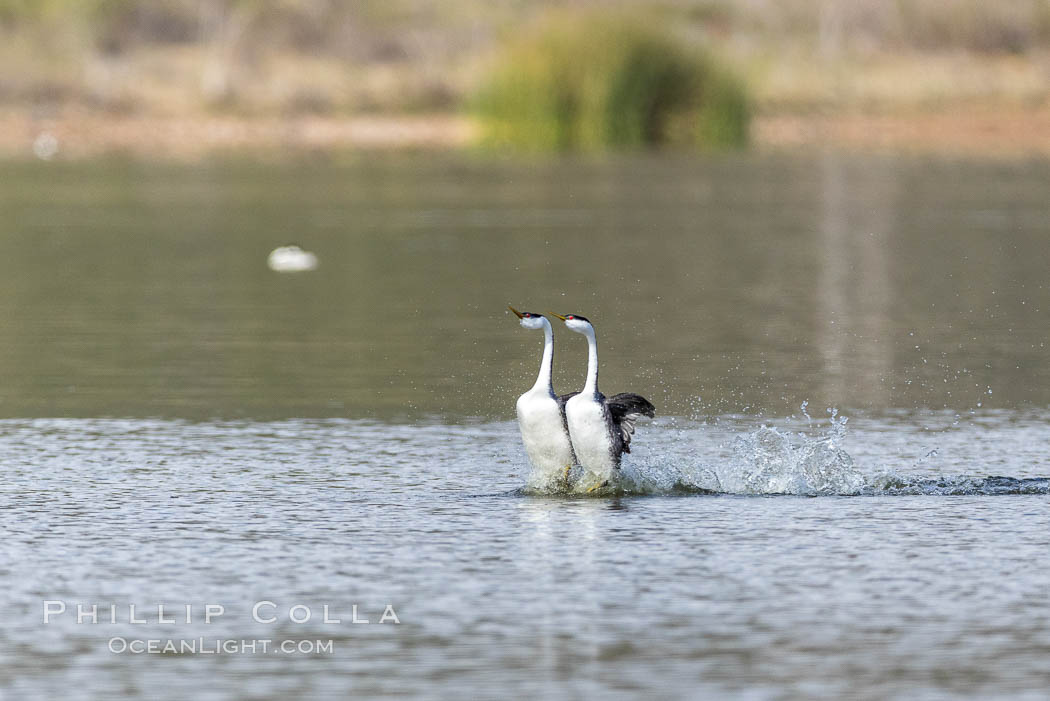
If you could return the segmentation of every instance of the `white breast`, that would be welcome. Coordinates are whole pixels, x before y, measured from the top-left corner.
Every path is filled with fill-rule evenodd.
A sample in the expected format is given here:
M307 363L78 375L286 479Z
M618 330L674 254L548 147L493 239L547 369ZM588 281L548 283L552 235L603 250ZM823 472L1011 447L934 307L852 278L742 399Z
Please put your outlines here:
M516 407L519 425L523 441L530 461L535 471L551 475L561 475L573 464L572 449L568 434L566 432L557 402L549 393L541 391L531 391L524 394L518 399Z
M602 477L608 477L617 465L612 453L612 443L602 406L590 396L585 396L581 394L571 398L566 405L566 415L571 438L578 462L586 471Z

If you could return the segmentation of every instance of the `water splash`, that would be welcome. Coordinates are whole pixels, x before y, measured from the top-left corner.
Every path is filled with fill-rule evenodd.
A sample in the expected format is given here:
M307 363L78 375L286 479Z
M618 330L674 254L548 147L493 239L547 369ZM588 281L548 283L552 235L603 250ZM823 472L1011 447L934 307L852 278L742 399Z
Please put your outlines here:
M709 471L714 475L716 483L708 487L720 492L738 494L791 494L812 496L858 494L864 486L864 477L854 464L853 458L836 444L844 433L844 422L835 424L828 434L797 443L788 435L773 427L765 426L751 433L738 437L733 443L733 460L717 463Z
M792 432L783 427L764 425L749 431L729 430L715 422L692 427L674 422L650 428L655 435L634 454L626 456L621 470L613 477L588 473L576 466L566 480L563 474L545 477L533 475L523 493L586 496L705 494L740 495L857 496L933 496L1050 494L1050 478L955 475L930 475L931 460L939 453L938 448L922 447L923 458L898 472L881 464L861 442L861 454L868 452L863 470L845 448L848 418L829 408L827 422L815 431ZM814 424L803 404L802 411L808 427ZM912 474L914 468L922 469L926 474Z
M558 494L584 496L646 495L688 493L712 493L716 491L701 486L676 466L655 464L650 461L631 462L626 460L618 472L612 475L600 474L575 466L566 477L565 473L549 474L534 470L530 474L522 493L536 495L553 495Z
M838 416L837 410L829 409L830 423L827 431L816 437L800 436L801 441L768 425L739 436L733 441L731 458L707 464L678 461L674 465L651 454L647 459L634 460L627 456L620 470L613 475L597 474L575 466L566 479L564 474L550 475L535 471L529 476L526 493L545 494L561 493L593 495L698 493L823 495L860 493L865 484L863 475L857 470L850 455L838 445L845 436L848 418Z

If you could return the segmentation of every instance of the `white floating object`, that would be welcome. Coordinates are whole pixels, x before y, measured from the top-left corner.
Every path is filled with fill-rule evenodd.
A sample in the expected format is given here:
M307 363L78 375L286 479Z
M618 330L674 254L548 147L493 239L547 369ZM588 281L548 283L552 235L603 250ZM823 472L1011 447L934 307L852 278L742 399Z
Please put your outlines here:
M59 143L57 138L52 133L44 131L40 133L34 140L32 148L35 156L42 160L51 160L57 153L59 149Z
M296 245L286 245L275 249L268 255L268 266L273 270L279 272L298 272L315 270L318 265L318 259L314 253L305 251Z

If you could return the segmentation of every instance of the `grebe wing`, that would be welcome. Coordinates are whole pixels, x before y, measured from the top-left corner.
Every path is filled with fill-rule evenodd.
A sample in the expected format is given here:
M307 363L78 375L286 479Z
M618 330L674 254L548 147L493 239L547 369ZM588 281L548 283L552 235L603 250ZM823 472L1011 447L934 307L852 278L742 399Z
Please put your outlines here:
M622 393L609 397L606 401L606 405L614 425L619 431L623 442L623 452L630 452L630 444L635 428L635 423L639 417L646 416L651 418L655 417L655 407L650 401L635 393Z

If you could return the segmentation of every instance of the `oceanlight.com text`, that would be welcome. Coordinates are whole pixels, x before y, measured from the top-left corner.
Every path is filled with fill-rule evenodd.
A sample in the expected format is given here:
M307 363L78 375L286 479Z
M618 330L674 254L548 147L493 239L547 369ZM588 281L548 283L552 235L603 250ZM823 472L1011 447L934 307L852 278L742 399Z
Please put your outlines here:
M203 637L182 639L148 639L113 637L108 642L109 652L116 654L144 654L249 655L260 654L313 655L333 654L334 650L334 640L287 639L283 640L261 639L212 639Z

